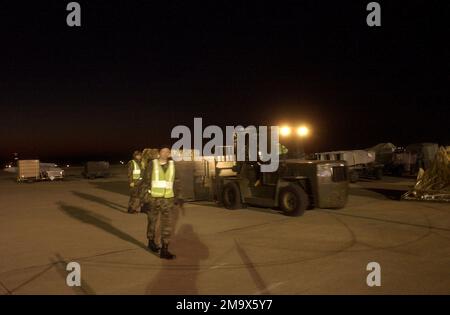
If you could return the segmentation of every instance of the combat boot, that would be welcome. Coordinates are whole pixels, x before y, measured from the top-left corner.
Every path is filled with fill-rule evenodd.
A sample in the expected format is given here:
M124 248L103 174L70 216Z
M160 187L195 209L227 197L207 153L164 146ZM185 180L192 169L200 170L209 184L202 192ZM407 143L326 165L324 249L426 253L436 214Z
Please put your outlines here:
M160 247L153 241L155 240L149 240L148 247L152 252L157 253L160 249Z
M173 254L168 251L168 244L163 244L162 249L161 247L160 258L163 259L167 259L169 260L177 258L175 257L177 256Z

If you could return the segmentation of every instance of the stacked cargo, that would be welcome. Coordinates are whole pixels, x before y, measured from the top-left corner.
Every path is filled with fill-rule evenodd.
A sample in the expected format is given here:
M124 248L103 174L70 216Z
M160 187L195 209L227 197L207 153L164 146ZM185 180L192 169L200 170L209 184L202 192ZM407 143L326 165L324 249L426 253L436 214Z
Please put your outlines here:
M39 180L40 178L40 164L39 160L19 160L18 163L18 175L17 180L18 182L27 181L32 181Z
M449 156L445 148L441 147L435 156L429 168L426 170L421 169L417 178L417 182L412 190L403 195L402 199L411 200L442 201L450 202L450 163Z

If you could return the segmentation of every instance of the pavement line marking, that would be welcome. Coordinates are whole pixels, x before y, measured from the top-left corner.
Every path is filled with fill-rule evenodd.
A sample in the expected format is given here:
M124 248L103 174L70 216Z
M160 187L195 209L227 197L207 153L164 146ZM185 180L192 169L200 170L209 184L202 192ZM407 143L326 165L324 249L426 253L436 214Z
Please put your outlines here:
M210 270L217 269L223 266L228 265L227 263L221 263L216 265L209 267L211 268L207 268Z
M409 223L400 221L385 219L371 217L349 214L335 212L328 210L315 210L317 211L329 213L336 215L351 217L359 219L361 219L379 221L386 223L390 223L404 225L422 228L439 230L444 231L450 232L450 228L443 228L430 226L422 224Z
M15 291L16 291L21 288L27 285L38 278L44 274L53 267L53 265L49 265L51 266L48 266L43 270L38 273L27 280L13 289L11 290L11 294Z
M84 260L97 257L106 256L111 254L120 253L128 251L131 251L141 249L139 248L130 248L128 249L118 250L114 251L106 252L89 256L85 256L72 258L72 260ZM34 265L3 271L0 274L0 276L7 273L19 271L24 271L28 269L38 268L41 267L45 267L50 265L52 264L44 264L40 265Z
M0 280L0 286L4 288L3 289L8 293L5 295L10 295L13 293L5 286L7 285L4 285Z
M251 225L226 230L215 233L213 234L219 234L231 232L235 231L244 230L250 228L258 227L272 224L273 223L277 223L286 221L290 221L292 219L287 219L283 218L283 219L267 222Z

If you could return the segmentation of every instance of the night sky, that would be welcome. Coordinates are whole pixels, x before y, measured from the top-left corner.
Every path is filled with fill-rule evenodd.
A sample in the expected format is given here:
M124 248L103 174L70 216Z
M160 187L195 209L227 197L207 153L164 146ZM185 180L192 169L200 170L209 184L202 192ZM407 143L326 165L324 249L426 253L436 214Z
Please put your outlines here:
M177 124L193 125L193 117L203 117L204 124L229 125L270 125L306 122L312 126L312 136L306 142L306 151L365 148L381 142L392 142L398 146L424 141L450 145L449 102L449 59L450 1L380 1L382 27L369 28L366 23L366 5L371 1L166 1L79 1L82 11L82 27L66 26L66 6L70 1L40 1L2 1L0 8L0 158L7 159L15 151L26 157L81 159L95 157L113 158L131 155L132 150L156 146L170 142L170 131Z

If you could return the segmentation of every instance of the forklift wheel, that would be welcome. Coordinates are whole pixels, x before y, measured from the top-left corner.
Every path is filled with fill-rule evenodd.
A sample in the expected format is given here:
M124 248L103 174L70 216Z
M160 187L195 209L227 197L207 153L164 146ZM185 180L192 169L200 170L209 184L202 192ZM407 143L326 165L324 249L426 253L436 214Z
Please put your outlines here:
M309 206L309 198L305 191L300 187L296 185L291 184L280 191L279 200L279 204L281 209L285 215L292 216L301 216Z
M228 209L233 210L242 208L241 196L240 195L240 190L237 184L233 182L231 182L226 184L223 188L222 193L222 199L224 207Z

